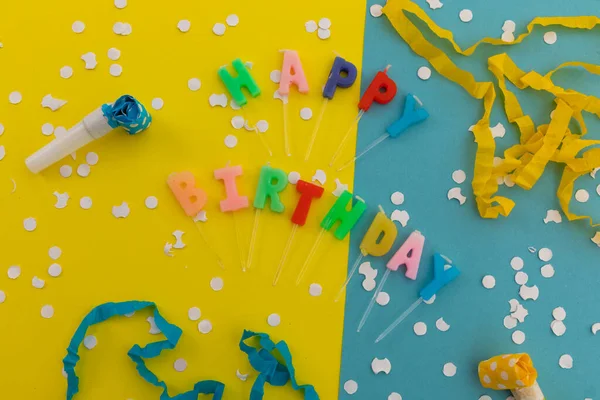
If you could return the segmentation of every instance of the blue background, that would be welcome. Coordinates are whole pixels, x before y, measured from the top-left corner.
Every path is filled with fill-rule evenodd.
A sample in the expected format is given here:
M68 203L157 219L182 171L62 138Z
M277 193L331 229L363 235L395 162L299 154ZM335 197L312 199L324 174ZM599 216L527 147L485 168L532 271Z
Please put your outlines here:
M368 260L379 270L378 281L383 274L385 262L412 230L419 229L427 238L420 272L416 282L406 279L402 273L392 274L384 289L392 297L387 307L376 306L364 329L357 335L356 327L373 293L361 289L362 276L351 281L347 297L340 390L340 398L385 399L392 392L399 392L404 400L439 399L477 399L485 393L495 399L505 399L510 392L496 392L482 388L477 378L477 363L501 353L526 352L532 356L539 373L539 383L548 399L569 399L600 398L600 338L591 334L591 325L599 320L600 249L590 240L595 231L585 222L543 223L547 209L560 209L556 194L562 167L552 163L532 191L502 186L500 191L515 200L517 205L508 219L484 220L478 216L470 184L476 147L468 127L476 123L483 111L482 102L472 98L460 87L442 77L434 69L430 81L420 81L416 69L428 63L413 53L384 16L373 19L368 10L376 1L369 0L367 7L363 76L363 91L377 71L392 63L390 73L400 90L394 101L386 106L374 106L359 124L358 152L382 133L385 127L398 118L406 93L413 93L423 101L431 116L429 120L373 151L357 164L354 192L365 199L371 213L362 219L351 240L350 266L357 257L359 243L380 203L389 215L395 209L407 210L411 217L407 228L400 227L397 243L387 256ZM426 2L419 0L418 4L441 26L454 32L456 41L464 48L485 36L500 38L504 21L510 19L517 23L515 36L524 31L527 23L536 16L577 15L596 15L599 2L594 0L562 1L445 1L442 9L430 10ZM459 66L474 73L478 80L495 81L487 69L487 57L506 51L521 69L545 73L565 61L583 61L600 64L597 37L599 30L583 31L553 27L536 29L523 43L513 46L483 46L471 57L456 56L447 44L428 35L435 45L444 49ZM381 331L418 297L418 290L432 278L432 255L436 251L448 255L462 271L461 277L445 289L432 305L422 305L384 341L375 345L374 340ZM525 112L532 116L536 124L548 123L554 100L547 94L528 90L516 92ZM600 94L600 78L578 69L570 69L556 74L555 83L594 95ZM529 316L517 328L526 333L526 342L518 347L511 340L512 331L503 327L503 318L509 314L509 302L513 298L517 299L529 310ZM530 284L540 288L539 300L525 302L519 296L510 261L513 256L523 257ZM589 190L591 200L585 204L572 203L572 210L599 218L600 200L595 189L599 182L584 176L575 185ZM498 157L502 150L518 142L518 130L507 123L501 104L497 98L491 125L502 122L508 131L503 139L496 139ZM467 181L460 186L468 199L464 207L446 199L446 192L455 185L450 175L456 168L467 172ZM528 246L552 248L555 277L548 279L541 277L540 268L544 263L528 251ZM551 331L552 311L558 305L567 310L566 335L557 338ZM390 359L392 373L375 375L369 366L374 357ZM575 366L570 370L561 369L557 362L562 354L572 354ZM451 361L459 368L456 377L450 378L443 376L442 366ZM413 323L424 321L429 328L426 336L418 337L413 333ZM597 138L598 122L596 116L586 115L591 138ZM462 8L472 9L475 18L469 23L462 23L457 15ZM351 397L342 388L348 378L358 382L358 392ZM480 281L487 273L496 277L496 287L491 290L484 289ZM557 32L559 40L552 46L543 43L543 33L550 30ZM405 194L405 204L395 207L389 200L394 190ZM447 332L437 331L435 321L442 316L451 327Z

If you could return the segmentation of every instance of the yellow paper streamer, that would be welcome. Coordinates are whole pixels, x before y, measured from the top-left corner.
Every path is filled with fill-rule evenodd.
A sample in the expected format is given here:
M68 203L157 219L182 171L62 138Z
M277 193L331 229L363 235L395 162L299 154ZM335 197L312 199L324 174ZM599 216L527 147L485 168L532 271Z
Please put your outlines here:
M582 110L600 116L600 102L598 98L556 86L551 79L553 74L560 69L570 67L580 67L591 73L600 75L600 66L578 62L566 62L543 76L534 71L524 72L517 67L507 54L499 54L488 59L488 68L494 74L503 97L505 111L509 122L517 125L520 133L520 143L506 150L501 164L494 166L495 142L490 129L490 117L496 94L493 82L477 82L470 72L458 68L443 51L431 44L409 18L409 14L425 23L431 32L440 38L448 41L457 53L466 56L471 56L481 43L503 46L518 44L529 35L536 26L558 25L575 29L591 29L600 24L600 19L594 16L570 17L535 17L527 26L527 31L519 36L510 44L500 39L484 38L463 51L454 40L452 32L440 27L417 5L410 0L389 0L383 10L399 34L415 53L425 58L441 75L463 87L472 97L483 100L484 110L483 116L473 128L477 148L472 185L479 213L484 218L495 218L509 215L515 204L511 199L497 195L499 179L510 176L517 185L528 190L536 184L549 162L565 163L565 169L556 195L568 220L588 219L591 225L595 227L591 217L577 215L568 211L576 179L600 166L600 149L589 149L576 158L580 152L592 145L600 144L598 140L583 140L587 130L582 117ZM520 90L529 89L549 92L555 96L556 107L549 123L536 127L531 118L524 113L516 97L506 86L507 79ZM573 134L568 128L572 117L579 123L582 134Z
M537 377L537 372L529 355L525 353L519 354L509 354L496 356L488 360L480 362L478 369L479 380L483 387L498 390L506 390L518 389L531 386L535 384Z

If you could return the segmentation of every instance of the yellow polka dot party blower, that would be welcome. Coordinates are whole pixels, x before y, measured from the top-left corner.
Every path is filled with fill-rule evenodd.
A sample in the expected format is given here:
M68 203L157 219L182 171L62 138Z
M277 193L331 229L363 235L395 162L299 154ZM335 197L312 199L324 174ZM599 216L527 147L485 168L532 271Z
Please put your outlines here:
M537 372L529 355L525 353L511 354L499 355L485 361L479 362L478 372L479 378L483 387L495 390L510 390L515 400L544 400L545 398L537 382Z

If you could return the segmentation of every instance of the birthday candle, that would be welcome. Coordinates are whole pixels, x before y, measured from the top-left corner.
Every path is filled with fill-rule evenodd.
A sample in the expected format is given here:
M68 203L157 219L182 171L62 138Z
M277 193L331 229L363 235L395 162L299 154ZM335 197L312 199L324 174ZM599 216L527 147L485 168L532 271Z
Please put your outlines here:
M285 96L289 95L291 86L295 85L300 93L306 94L309 90L309 86L304 72L300 58L297 52L293 50L282 50L283 54L283 62L280 79L279 90L280 95ZM284 122L284 147L286 155L291 156L290 141L288 125L287 102L283 102Z
M359 154L339 168L338 171L340 171L358 160L368 152L388 138L397 138L410 127L426 120L429 116L429 114L423 106L422 102L415 96L409 93L406 97L402 117L386 128L386 132L369 145Z
M269 200L271 210L278 213L282 213L286 208L279 198L279 193L284 190L288 183L287 175L283 170L273 168L267 165L262 167L259 178L258 185L253 205L255 208L255 213L253 226L248 253L247 269L251 268L254 250L256 246L256 241L261 211L266 206L267 200Z
M297 278L296 285L300 283L308 268L312 259L315 254L326 231L330 231L338 221L339 225L333 233L335 238L339 240L343 240L347 236L350 231L356 224L366 209L366 203L361 199L357 197L357 201L352 205L350 210L347 209L348 204L352 204L353 197L350 192L344 191L337 200L326 215L321 222L321 229L319 234L313 245L313 246Z
M389 64L384 71L379 71L374 78L360 100L358 107L360 111L357 116L344 135L329 164L331 166L333 165L339 156L351 134L352 130L358 123L366 111L367 112L370 108L374 101L375 102L382 105L391 102L397 93L397 87L395 83L387 74L387 72L391 66Z
M201 212L206 204L208 198L205 191L195 186L195 179L192 173L186 171L172 174L167 178L167 183L175 197L186 214L190 216L202 239L217 259L219 266L224 269L224 265L220 257L208 240L201 227L195 222L193 218Z
M215 179L222 180L225 186L226 194L226 198L220 201L220 208L222 212L231 212L234 224L235 235L239 253L242 270L246 272L246 265L244 261L240 237L241 235L235 212L248 207L249 204L247 196L239 196L236 184L236 177L241 176L243 172L242 166L238 165L236 166L228 166L224 168L215 170L214 175Z
M420 297L387 328L379 336L374 343L377 343L384 339L390 333L402 322L424 301L429 301L444 287L457 278L460 274L460 270L446 257L438 253L436 253L433 260L434 268L434 279L419 292Z
M357 76L357 69L355 65L341 57L337 56L334 60L328 79L323 89L323 101L307 150L305 157L305 161L308 161L312 151L328 102L332 100L338 87L343 88L349 88L355 83Z
M299 226L304 226L313 200L321 198L324 191L323 187L301 180L296 183L296 190L301 194L291 219L293 227L287 242L274 278L273 285L276 285L286 261L291 248L296 231Z
M382 207L378 206L380 210L376 215L361 242L360 247L360 254L357 258L346 280L340 289L334 301L338 301L353 276L358 268L363 258L368 255L379 257L387 254L392 247L397 236L397 228L393 221L387 217Z
M377 297L381 291L391 272L393 271L397 271L401 265L405 265L407 269L406 277L411 276L415 277L410 279L416 279L424 245L425 237L418 231L414 231L409 236L389 262L386 264L386 271L381 280L368 306L363 315L358 327L357 332L360 332L366 321L373 307Z

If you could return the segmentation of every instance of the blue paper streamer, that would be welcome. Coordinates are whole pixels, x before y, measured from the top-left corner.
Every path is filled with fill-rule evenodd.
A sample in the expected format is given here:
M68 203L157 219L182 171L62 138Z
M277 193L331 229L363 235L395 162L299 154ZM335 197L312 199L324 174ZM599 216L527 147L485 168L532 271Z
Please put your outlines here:
M268 383L274 386L284 386L289 380L294 390L304 390L304 400L320 400L315 388L311 385L298 385L295 376L295 371L292 361L292 356L286 343L283 340L275 344L266 333L256 333L251 331L245 330L239 345L241 350L248 355L249 362L252 366L259 374L252 387L250 395L250 400L262 400L264 395L264 384ZM246 344L245 341L258 336L259 340L260 348L253 347ZM284 360L284 364L280 363L272 353L276 350Z
M172 397L168 396L168 386L146 367L144 359L153 358L159 356L163 350L170 350L175 348L182 334L182 329L166 321L159 312L158 308L155 303L143 301L128 301L119 303L108 303L95 307L83 320L73 336L67 350L67 356L63 359L64 369L67 375L68 386L67 391L67 400L71 400L79 390L79 379L74 370L79 359L78 350L86 335L87 330L91 326L105 321L114 316L128 314L149 307L154 309L154 317L156 325L162 332L167 340L150 343L143 348L136 344L129 350L128 355L135 364L139 374L145 380L153 385L164 389L159 400L197 400L199 394L213 394L213 400L221 400L224 390L224 384L218 381L207 380L196 383L192 390Z
M112 104L104 104L102 107L102 111L110 126L114 129L118 127L123 127L129 134L134 135L148 128L152 121L152 117L151 116L143 105L131 95L123 95Z

